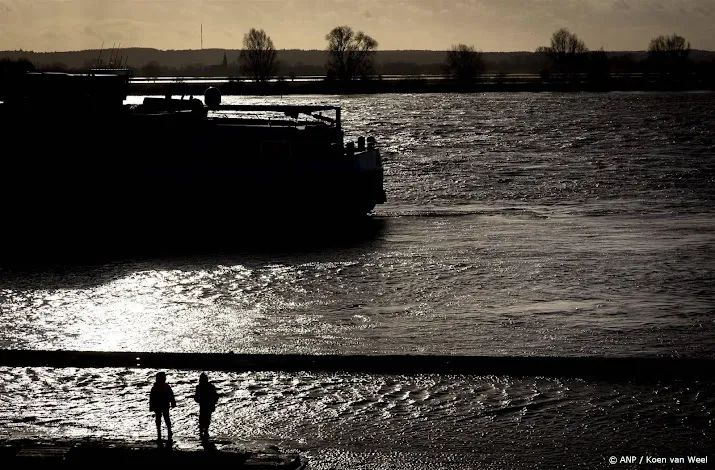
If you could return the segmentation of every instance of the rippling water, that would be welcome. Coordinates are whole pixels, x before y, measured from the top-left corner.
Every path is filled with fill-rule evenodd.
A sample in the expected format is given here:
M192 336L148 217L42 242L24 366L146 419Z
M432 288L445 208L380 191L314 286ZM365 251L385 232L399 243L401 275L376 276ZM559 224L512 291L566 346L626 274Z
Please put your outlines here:
M219 352L437 354L596 356L673 355L715 357L715 216L715 93L509 94L476 95L388 95L345 97L224 97L224 101L342 105L348 138L374 134L384 154L388 203L378 207L363 238L287 250L244 250L231 254L131 261L39 271L0 270L0 348ZM215 375L227 395L217 415L221 435L246 439L271 439L309 452L317 468L444 468L572 465L568 455L582 455L586 468L603 464L612 446L631 454L654 452L703 454L712 436L712 384L611 384L549 378L423 376L404 377L251 373ZM152 423L142 409L151 370L55 370L4 368L0 417L9 433L152 435ZM191 436L194 409L188 404L175 412L184 436ZM173 371L173 382L187 393L195 374Z

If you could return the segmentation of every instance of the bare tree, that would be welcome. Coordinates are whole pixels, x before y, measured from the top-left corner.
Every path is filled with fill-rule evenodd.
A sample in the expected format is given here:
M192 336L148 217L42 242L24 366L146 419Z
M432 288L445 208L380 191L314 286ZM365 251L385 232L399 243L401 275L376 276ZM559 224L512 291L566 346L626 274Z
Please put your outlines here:
M675 34L668 36L662 35L652 39L649 44L648 51L648 59L651 64L658 72L665 73L672 73L682 71L687 68L688 57L690 52L690 43L681 36Z
M328 60L327 64L328 74L344 81L348 81L355 78L367 76L374 72L373 60L375 50L378 46L378 41L360 31L356 33L348 26L339 26L330 31L324 38L328 41Z
M579 73L586 61L589 50L581 39L575 34L564 28L562 28L553 33L549 46L540 46L535 52L544 54L550 60L553 71L557 73L574 75Z
M459 44L451 47L447 54L446 61L444 65L445 73L460 82L465 83L473 82L484 70L484 65L481 52L475 50L474 46L468 46L464 44Z
M243 48L239 56L239 61L242 73L250 77L258 83L264 83L276 74L278 66L276 58L276 50L270 37L266 34L264 30L257 30L253 28L243 36Z
M664 36L662 35L652 39L649 44L648 51L649 55L658 54L666 54L678 57L688 57L690 50L690 43L686 39L678 35L674 34L669 36Z

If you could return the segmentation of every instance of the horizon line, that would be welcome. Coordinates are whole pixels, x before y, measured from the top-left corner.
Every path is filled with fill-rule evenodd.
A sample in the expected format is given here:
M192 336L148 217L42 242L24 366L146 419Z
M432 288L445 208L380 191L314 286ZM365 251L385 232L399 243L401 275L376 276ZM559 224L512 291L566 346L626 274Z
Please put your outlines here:
M240 51L240 48L223 48L219 47L198 49L161 49L153 47L135 46L121 48L121 50L139 49L159 51L160 52L187 52L191 51L200 52L216 50L223 51ZM0 52L20 52L40 54L66 53L81 52L93 52L103 50L102 48L96 48L92 49L66 50L43 51L27 50L22 49L4 50ZM450 49L382 49L374 52L446 52ZM536 50L495 51L476 50L477 52L486 53L536 53ZM276 50L277 52L284 51L319 52L326 52L328 49L306 49L282 48ZM647 52L647 49L635 49L605 50L604 48L604 52ZM715 50L690 48L690 51L709 52L715 53ZM589 52L593 52L600 51L600 48L589 50Z

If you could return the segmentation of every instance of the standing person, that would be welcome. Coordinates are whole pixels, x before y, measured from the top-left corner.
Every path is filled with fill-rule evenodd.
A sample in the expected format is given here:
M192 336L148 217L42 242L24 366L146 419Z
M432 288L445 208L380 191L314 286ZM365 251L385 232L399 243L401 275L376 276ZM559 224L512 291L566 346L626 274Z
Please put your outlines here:
M195 401L199 404L200 408L199 415L199 433L201 439L208 439L209 435L209 429L212 413L218 400L218 394L215 386L211 383L209 381L206 373L201 373L194 397Z
M162 415L168 432L168 440L172 441L172 431L169 411L170 407L174 408L176 405L174 394L172 388L166 381L166 375L163 371L156 374L156 380L150 392L150 411L154 412L155 416L157 431L157 440L161 442L161 423Z

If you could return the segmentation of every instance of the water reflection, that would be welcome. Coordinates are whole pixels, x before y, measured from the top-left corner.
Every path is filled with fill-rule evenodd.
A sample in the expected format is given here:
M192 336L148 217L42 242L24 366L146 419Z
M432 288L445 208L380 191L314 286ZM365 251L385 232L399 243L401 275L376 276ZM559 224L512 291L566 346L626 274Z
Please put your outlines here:
M393 463L384 468L403 468L417 456L439 458L449 456L472 465L487 455L489 460L533 463L546 459L562 463L576 455L588 459L602 458L602 451L650 451L676 454L685 450L702 451L713 436L709 424L714 404L711 384L702 383L661 383L656 386L554 378L432 375L403 376L364 374L254 372L233 373L214 372L211 378L223 393L215 411L213 424L218 444L233 439L245 443L275 443L285 449L299 449L312 455L320 464L346 465L347 454L361 455L366 463L388 458ZM53 434L154 440L154 421L147 407L148 391L153 381L154 370L132 369L92 369L0 368L0 424L15 435L49 436ZM198 407L191 398L195 385L196 371L167 371L179 405L171 411L177 445L200 447L196 432Z
M13 320L0 330L0 347L21 349L46 348L48 343L66 349L163 351L173 349L195 351L261 350L266 335L293 336L310 333L312 318L296 313L322 301L310 287L327 273L337 273L355 266L364 253L378 248L388 221L384 219L367 219L356 225L326 227L319 232L281 235L282 239L275 241L250 238L258 243L225 252L117 261L100 264L5 269L0 271L1 294L4 306L13 313Z
M19 349L57 349L263 353L415 354L584 355L712 355L713 333L708 317L711 309L712 286L706 282L713 255L709 216L635 220L613 217L578 218L564 217L535 218L532 214L514 211L497 215L475 214L381 219L383 230L357 244L325 241L327 245L277 250L246 249L232 253L148 259L45 271L2 272L0 347Z

